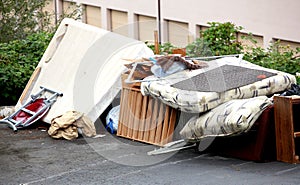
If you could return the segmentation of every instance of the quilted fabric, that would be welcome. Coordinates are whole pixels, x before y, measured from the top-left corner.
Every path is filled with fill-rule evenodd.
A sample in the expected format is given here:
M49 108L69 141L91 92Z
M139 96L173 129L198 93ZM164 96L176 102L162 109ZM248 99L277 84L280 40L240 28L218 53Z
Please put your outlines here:
M180 89L192 91L212 92L223 92L232 89L247 85L261 80L260 77L262 76L266 78L276 75L276 74L264 70L252 69L247 68L239 66L231 65L224 65L219 67L197 75L189 79L184 80L173 85L172 87Z
M248 131L261 114L268 106L272 105L272 101L265 96L261 96L253 98L245 99L241 99L231 100L227 102L222 104L217 107L198 117L192 117L183 128L180 132L181 136L186 139L195 140L210 136L211 137L232 135L237 134Z
M245 99L260 96L271 95L275 93L283 91L290 88L291 84L296 83L296 79L294 75L261 67L240 59L233 57L228 57L209 62L208 63L210 67L191 71L186 70L163 78L149 77L146 82L141 82L141 93L144 95L149 95L160 100L167 105L185 112L194 113L201 113L212 109L225 102L235 99ZM173 85L179 82L189 79L206 71L215 69L223 65L233 65L250 69L255 69L271 73L275 75L261 79L259 79L255 82L250 84L234 88L220 92L213 92L215 91L208 92L193 90L189 90L174 88ZM237 79L232 79L230 80L234 81ZM201 84L196 85L201 87Z

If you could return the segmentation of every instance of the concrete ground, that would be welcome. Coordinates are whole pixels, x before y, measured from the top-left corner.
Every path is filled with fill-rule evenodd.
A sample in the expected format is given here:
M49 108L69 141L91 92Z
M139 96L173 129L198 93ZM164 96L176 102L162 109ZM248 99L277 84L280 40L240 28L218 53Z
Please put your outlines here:
M276 162L259 163L250 161L246 161L209 154L201 154L197 152L192 148L173 153L151 156L146 153L153 150L158 147L155 146L133 141L115 136L108 133L104 132L102 127L97 128L98 134L105 134L105 137L91 138L87 138L81 137L72 141L50 138L45 130L44 125L37 125L31 128L26 128L15 133L5 125L0 124L0 184L10 185L25 184L31 185L50 184L70 184L74 185L79 184L137 184L141 185L146 184L170 184L174 185L189 184L212 184L216 185L220 184L234 185L238 184L253 185L265 184L284 185L300 184L300 165Z

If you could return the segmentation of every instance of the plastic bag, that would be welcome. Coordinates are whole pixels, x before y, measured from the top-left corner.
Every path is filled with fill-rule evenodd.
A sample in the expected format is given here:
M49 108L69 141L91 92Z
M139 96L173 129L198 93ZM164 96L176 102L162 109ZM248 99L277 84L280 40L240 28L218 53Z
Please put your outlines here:
M291 84L291 88L282 93L280 96L289 96L296 95L300 95L300 86L295 84Z
M112 108L109 112L106 118L106 128L109 132L113 134L117 132L118 127L119 115L120 109L120 105L117 106Z
M165 72L161 66L156 64L151 67L151 71L155 76L160 77L164 77L180 71L182 71L186 69L186 67L183 63L175 62L174 62L167 71L166 70Z

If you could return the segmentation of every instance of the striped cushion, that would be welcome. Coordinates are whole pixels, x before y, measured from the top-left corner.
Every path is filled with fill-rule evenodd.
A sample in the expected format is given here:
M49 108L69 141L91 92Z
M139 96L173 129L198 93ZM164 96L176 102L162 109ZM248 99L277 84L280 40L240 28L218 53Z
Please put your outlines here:
M261 114L272 102L268 97L264 96L260 96L252 98L246 99L241 99L231 100L227 102L222 104L215 108L203 114L199 117L192 117L180 132L181 136L187 139L200 139L209 136L224 136L243 133L247 131L251 128L253 124Z

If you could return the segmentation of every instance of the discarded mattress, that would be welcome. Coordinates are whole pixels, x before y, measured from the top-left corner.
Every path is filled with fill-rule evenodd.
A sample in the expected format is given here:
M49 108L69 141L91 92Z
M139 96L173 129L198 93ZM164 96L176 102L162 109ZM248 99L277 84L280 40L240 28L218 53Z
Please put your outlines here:
M199 113L208 111L227 101L235 99L245 99L259 96L270 95L284 90L290 88L291 84L296 83L296 79L293 75L279 71L261 67L248 62L240 58L232 57L225 57L223 58L208 62L208 67L192 71L186 70L173 74L163 78L152 76L145 78L141 85L141 93L144 95L150 95L161 100L164 103L174 108L180 109L181 111L193 113Z
M191 140L197 140L206 137L228 136L229 135L240 134L249 130L261 114L268 106L272 105L272 101L266 96L259 96L254 98L244 99L239 99L231 100L227 102L222 104L215 108L205 113L199 117L193 117L188 121L180 132L180 134L183 138Z
M32 75L20 98L16 106L18 108L27 101L32 93L38 91L41 86L47 87L63 94L63 96L58 98L44 118L43 121L50 123L51 119L63 114L68 111L75 111L83 113L94 122L104 111L116 96L121 89L121 75L126 69L124 65L126 61L121 59L133 59L152 56L153 52L142 42L129 38L89 25L70 19L64 19L58 28L36 69Z

